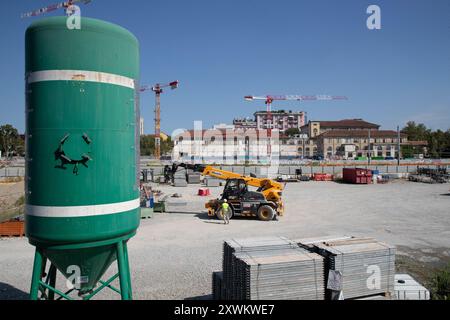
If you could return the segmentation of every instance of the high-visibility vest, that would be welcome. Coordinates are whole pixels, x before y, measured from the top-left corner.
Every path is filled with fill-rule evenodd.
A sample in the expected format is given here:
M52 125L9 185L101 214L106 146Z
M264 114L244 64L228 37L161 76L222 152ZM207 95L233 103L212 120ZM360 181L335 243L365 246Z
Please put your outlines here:
M228 211L229 207L229 204L225 202L222 203L222 208L224 211Z

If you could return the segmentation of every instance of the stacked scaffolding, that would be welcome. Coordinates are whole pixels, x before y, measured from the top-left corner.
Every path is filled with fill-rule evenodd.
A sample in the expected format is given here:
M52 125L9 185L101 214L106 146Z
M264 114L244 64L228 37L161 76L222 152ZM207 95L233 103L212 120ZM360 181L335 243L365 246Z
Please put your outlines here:
M268 237L266 238L242 239L233 239L224 242L223 273L217 272L213 274L213 294L215 299L236 300L288 299L301 299L324 300L324 267L323 258L314 253L310 253L306 250L298 247L296 243L283 237Z
M342 292L345 299L381 294L390 295L394 290L395 262L395 247L375 240L370 238L352 238L348 239L331 241L313 244L313 250L325 258L326 270L338 271L342 273Z

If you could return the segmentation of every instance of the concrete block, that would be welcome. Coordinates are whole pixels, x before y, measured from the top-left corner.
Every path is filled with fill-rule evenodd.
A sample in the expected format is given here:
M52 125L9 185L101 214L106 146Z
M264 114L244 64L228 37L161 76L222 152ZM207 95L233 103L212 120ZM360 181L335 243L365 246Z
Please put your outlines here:
M149 167L149 169L153 169L154 174L155 176L160 175L164 174L163 173L163 167Z
M188 183L187 183L186 179L176 179L175 177L174 182L174 186L177 187L187 187Z
M200 184L200 174L192 173L193 174L188 174L187 176L187 180L189 184Z
M207 177L209 178L205 178L205 183L207 187L219 187L220 185L220 181L219 179L211 178Z
M323 173L328 174L334 174L336 173L336 169L334 167L328 166L330 167L326 166L328 167L323 167Z
M295 175L296 173L296 169L297 169L301 168L297 166L289 166L289 174L291 175Z
M242 175L244 175L244 167L242 166L233 166L232 169L234 170L231 170L235 173Z
M244 169L244 175L249 176L251 174L256 174L256 167L254 166L245 166Z
M222 169L220 170L228 171L232 172L233 171L233 167L231 166L224 165L220 167Z
M179 179L183 178L186 179L186 170L183 168L178 168L176 172L174 173L174 177L175 179L179 178Z
M289 175L290 173L289 166L280 166L278 169L278 173L281 175Z

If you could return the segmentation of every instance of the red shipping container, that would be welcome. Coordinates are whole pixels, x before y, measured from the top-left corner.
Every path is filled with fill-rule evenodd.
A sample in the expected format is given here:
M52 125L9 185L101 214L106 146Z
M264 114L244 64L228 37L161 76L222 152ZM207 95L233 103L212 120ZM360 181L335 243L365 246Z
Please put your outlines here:
M348 183L359 184L368 184L372 183L372 171L367 169L359 168L343 168L343 180Z

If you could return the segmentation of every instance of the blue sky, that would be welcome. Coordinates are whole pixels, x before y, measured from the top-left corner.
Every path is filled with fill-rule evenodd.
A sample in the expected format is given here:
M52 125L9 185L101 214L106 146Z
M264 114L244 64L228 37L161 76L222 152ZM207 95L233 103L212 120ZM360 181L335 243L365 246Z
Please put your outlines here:
M94 0L88 6L81 6L83 16L106 20L123 26L135 34L141 43L141 81L144 85L180 79L180 88L162 96L162 130L169 133L178 128L192 128L194 120L203 120L205 129L220 121L230 123L235 116L251 116L255 110L265 108L261 102L244 102L244 95L287 94L324 94L349 96L349 101L329 102L278 102L273 105L274 109L305 110L310 120L331 120L347 118L362 118L382 125L383 129L393 129L398 125L402 126L409 120L425 123L428 127L446 129L450 128L450 0L394 0L384 1L344 0L340 1L326 0L225 0L174 0L168 1L138 0L118 1ZM20 19L20 13L53 3L53 0L0 1L1 50L0 95L0 123L10 123L24 131L24 34L27 27L36 18ZM141 112L145 120L145 132L153 132L153 116L154 96L149 92L141 97ZM366 26L366 9L372 3L381 7L382 30L368 30ZM62 11L48 15L62 15Z

